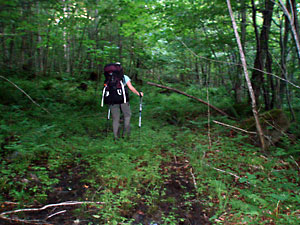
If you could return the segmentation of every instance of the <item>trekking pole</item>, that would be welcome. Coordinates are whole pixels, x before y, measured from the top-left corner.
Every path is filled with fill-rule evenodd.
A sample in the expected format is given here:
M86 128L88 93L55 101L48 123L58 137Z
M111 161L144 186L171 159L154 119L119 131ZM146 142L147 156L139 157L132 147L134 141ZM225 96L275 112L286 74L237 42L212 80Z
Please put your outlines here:
M108 136L109 124L110 117L111 111L110 107L109 105L107 117L106 130L106 136Z
M140 101L139 112L139 128L141 128L141 123L142 119L141 114L142 116L142 99L141 92L139 93L140 97Z
M108 113L107 120L110 120L110 116L111 110L109 106Z
M139 94L140 98L139 113L139 144L140 142L141 130L140 127L141 129L142 115L142 98L141 91Z

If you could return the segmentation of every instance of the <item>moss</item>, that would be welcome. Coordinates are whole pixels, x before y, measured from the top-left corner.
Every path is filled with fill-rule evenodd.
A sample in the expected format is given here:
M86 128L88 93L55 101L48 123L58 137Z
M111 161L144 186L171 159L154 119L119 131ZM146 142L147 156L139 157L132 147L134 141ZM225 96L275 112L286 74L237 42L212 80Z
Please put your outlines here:
M226 111L228 114L233 116L237 118L243 118L247 116L250 116L252 112L251 110L251 106L248 102L244 102L242 103L238 103L232 104L234 105L229 104L229 107Z
M280 109L275 109L268 111L259 115L259 119L263 132L266 137L266 141L268 146L274 144L279 141L285 131L289 128L290 124L289 120L285 113ZM256 131L256 126L254 117L252 117L245 120L241 123L241 127L249 131ZM253 140L258 140L258 138L254 138Z

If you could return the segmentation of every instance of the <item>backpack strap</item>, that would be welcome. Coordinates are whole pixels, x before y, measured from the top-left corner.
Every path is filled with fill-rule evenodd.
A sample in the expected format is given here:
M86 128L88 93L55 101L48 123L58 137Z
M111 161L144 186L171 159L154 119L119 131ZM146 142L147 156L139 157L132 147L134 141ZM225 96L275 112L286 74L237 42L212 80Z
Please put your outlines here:
M105 91L107 87L107 85L105 85L103 89L102 95L101 106L102 108L104 104L104 99Z
M121 79L120 81L121 85L123 94L124 103L126 103L126 97L124 85Z

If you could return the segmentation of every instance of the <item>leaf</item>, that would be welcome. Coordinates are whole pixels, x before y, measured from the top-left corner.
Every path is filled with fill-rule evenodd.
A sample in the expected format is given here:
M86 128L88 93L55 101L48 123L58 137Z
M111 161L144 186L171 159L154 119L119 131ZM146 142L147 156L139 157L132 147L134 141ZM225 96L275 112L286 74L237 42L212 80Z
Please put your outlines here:
M285 193L277 194L273 193L269 195L271 196L271 197L275 199L280 201L284 201L288 199L290 197L289 194Z

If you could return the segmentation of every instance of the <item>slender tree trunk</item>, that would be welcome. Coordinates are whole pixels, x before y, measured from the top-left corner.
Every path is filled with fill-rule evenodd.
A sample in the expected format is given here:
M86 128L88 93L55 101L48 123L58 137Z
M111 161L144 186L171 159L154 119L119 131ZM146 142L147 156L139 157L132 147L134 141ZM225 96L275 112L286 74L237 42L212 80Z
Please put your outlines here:
M281 62L280 60L281 66L281 77L287 80L288 79L288 75L286 63L287 59L287 47L289 35L289 26L290 24L288 16L285 15L284 20L285 25L284 28L284 33L283 38L281 33L281 37L280 41L281 53ZM283 101L284 94L284 90L285 90L286 98L288 103L292 118L292 121L295 121L295 115L294 111L292 107L290 96L289 88L289 84L286 82L280 82L281 89L280 93L281 93L279 98L282 98L279 100ZM293 8L290 3L295 1L287 1L286 4L286 8ZM299 61L299 56L298 59Z
M200 86L202 83L201 78L199 70L198 59L199 58L195 57L195 70L197 82Z
M247 83L250 95L252 102L252 110L256 124L256 128L258 133L261 145L262 150L265 150L266 148L265 140L262 128L261 127L259 120L259 117L258 112L256 106L255 94L249 77L248 72L246 60L242 46L239 35L237 27L232 10L230 0L227 0L227 4L232 22L236 38L240 53L241 61L243 66L246 82L247 80Z
M119 61L122 61L123 57L123 42L122 37L120 33L121 28L122 28L123 23L124 22L120 21L120 25L118 35L118 39L119 55Z
M0 40L1 40L2 46L2 62L5 66L7 62L7 51L6 42L5 35L4 31L5 31L4 23L1 23L0 26L0 33L2 33Z
M292 0L290 1L292 5L290 5L290 13L289 11L282 0L279 0L281 6L284 12L290 23L293 36L296 45L298 60L300 65L300 47L299 36L299 32L297 29L298 24L297 15L296 4L295 0Z
M9 45L9 49L8 53L9 57L8 62L9 66L12 66L13 65L14 55L15 55L14 52L15 42L15 38L12 38L10 41ZM14 35L15 31L15 25L12 25L12 32Z
M81 33L81 37L79 45L77 52L77 55L74 57L73 58L74 60L78 60L79 64L77 70L78 68L78 72L80 76L81 75L83 70L83 66L84 67L88 66L85 64L88 57L88 54L84 55L82 51L82 47L83 43L86 33L89 33L87 32L86 32L88 24L86 22L83 29L83 31ZM76 46L74 44L74 50Z
M241 103L242 101L242 78L241 76L242 72L242 68L238 66L237 68L236 66L236 77L233 79L235 80L234 85L235 100L237 103ZM246 15L247 11L246 7L245 0L241 0L241 42L243 50L245 49L246 37ZM241 61L239 60L235 60L239 63Z
M48 69L51 68L48 64L49 64L49 49L50 45L49 47L50 41L50 22L51 24L50 20L48 25L47 32L45 39L46 37L46 44L45 48L43 52L43 57L42 61L43 59L42 65L43 63L43 70L42 72L43 76L46 76L48 72Z
M272 18L274 3L272 0L265 0L265 8L263 11L263 24L259 38L258 40L257 38L257 50L254 64L254 68L258 69L259 70L254 70L252 74L252 78L253 90L256 97L257 104L261 93L261 89L263 85L264 81L263 72L265 66L266 56L268 52L268 45L269 35L272 19ZM258 38L257 26L255 20L254 15L253 17L254 21L253 22L255 29L256 37ZM252 7L254 10L253 14L255 14L255 6L253 5ZM253 0L252 0L252 4L255 4Z
M40 34L40 30L41 28L38 24L37 41L37 53L38 53L36 58L37 60L36 64L36 68L39 73L43 71L44 70L43 66L44 68L43 61L43 47L41 46L42 40L42 36ZM40 3L38 2L36 2L36 10L38 16L40 13Z
M265 106L265 110L269 110L273 108L273 104L272 106L271 101L272 89L269 88L272 87L272 77L268 75L267 80L269 82L265 82L263 85L262 83L263 87L264 100ZM266 56L266 62L265 64L266 70L268 73L272 73L272 58L270 53L268 52Z
M66 72L69 73L71 72L70 57L70 40L67 33L67 29L68 28L64 27L63 35L64 43L64 56L66 64ZM66 1L67 0L63 0L64 4L65 4L64 7L63 12L64 10L65 17L68 13L68 7Z

